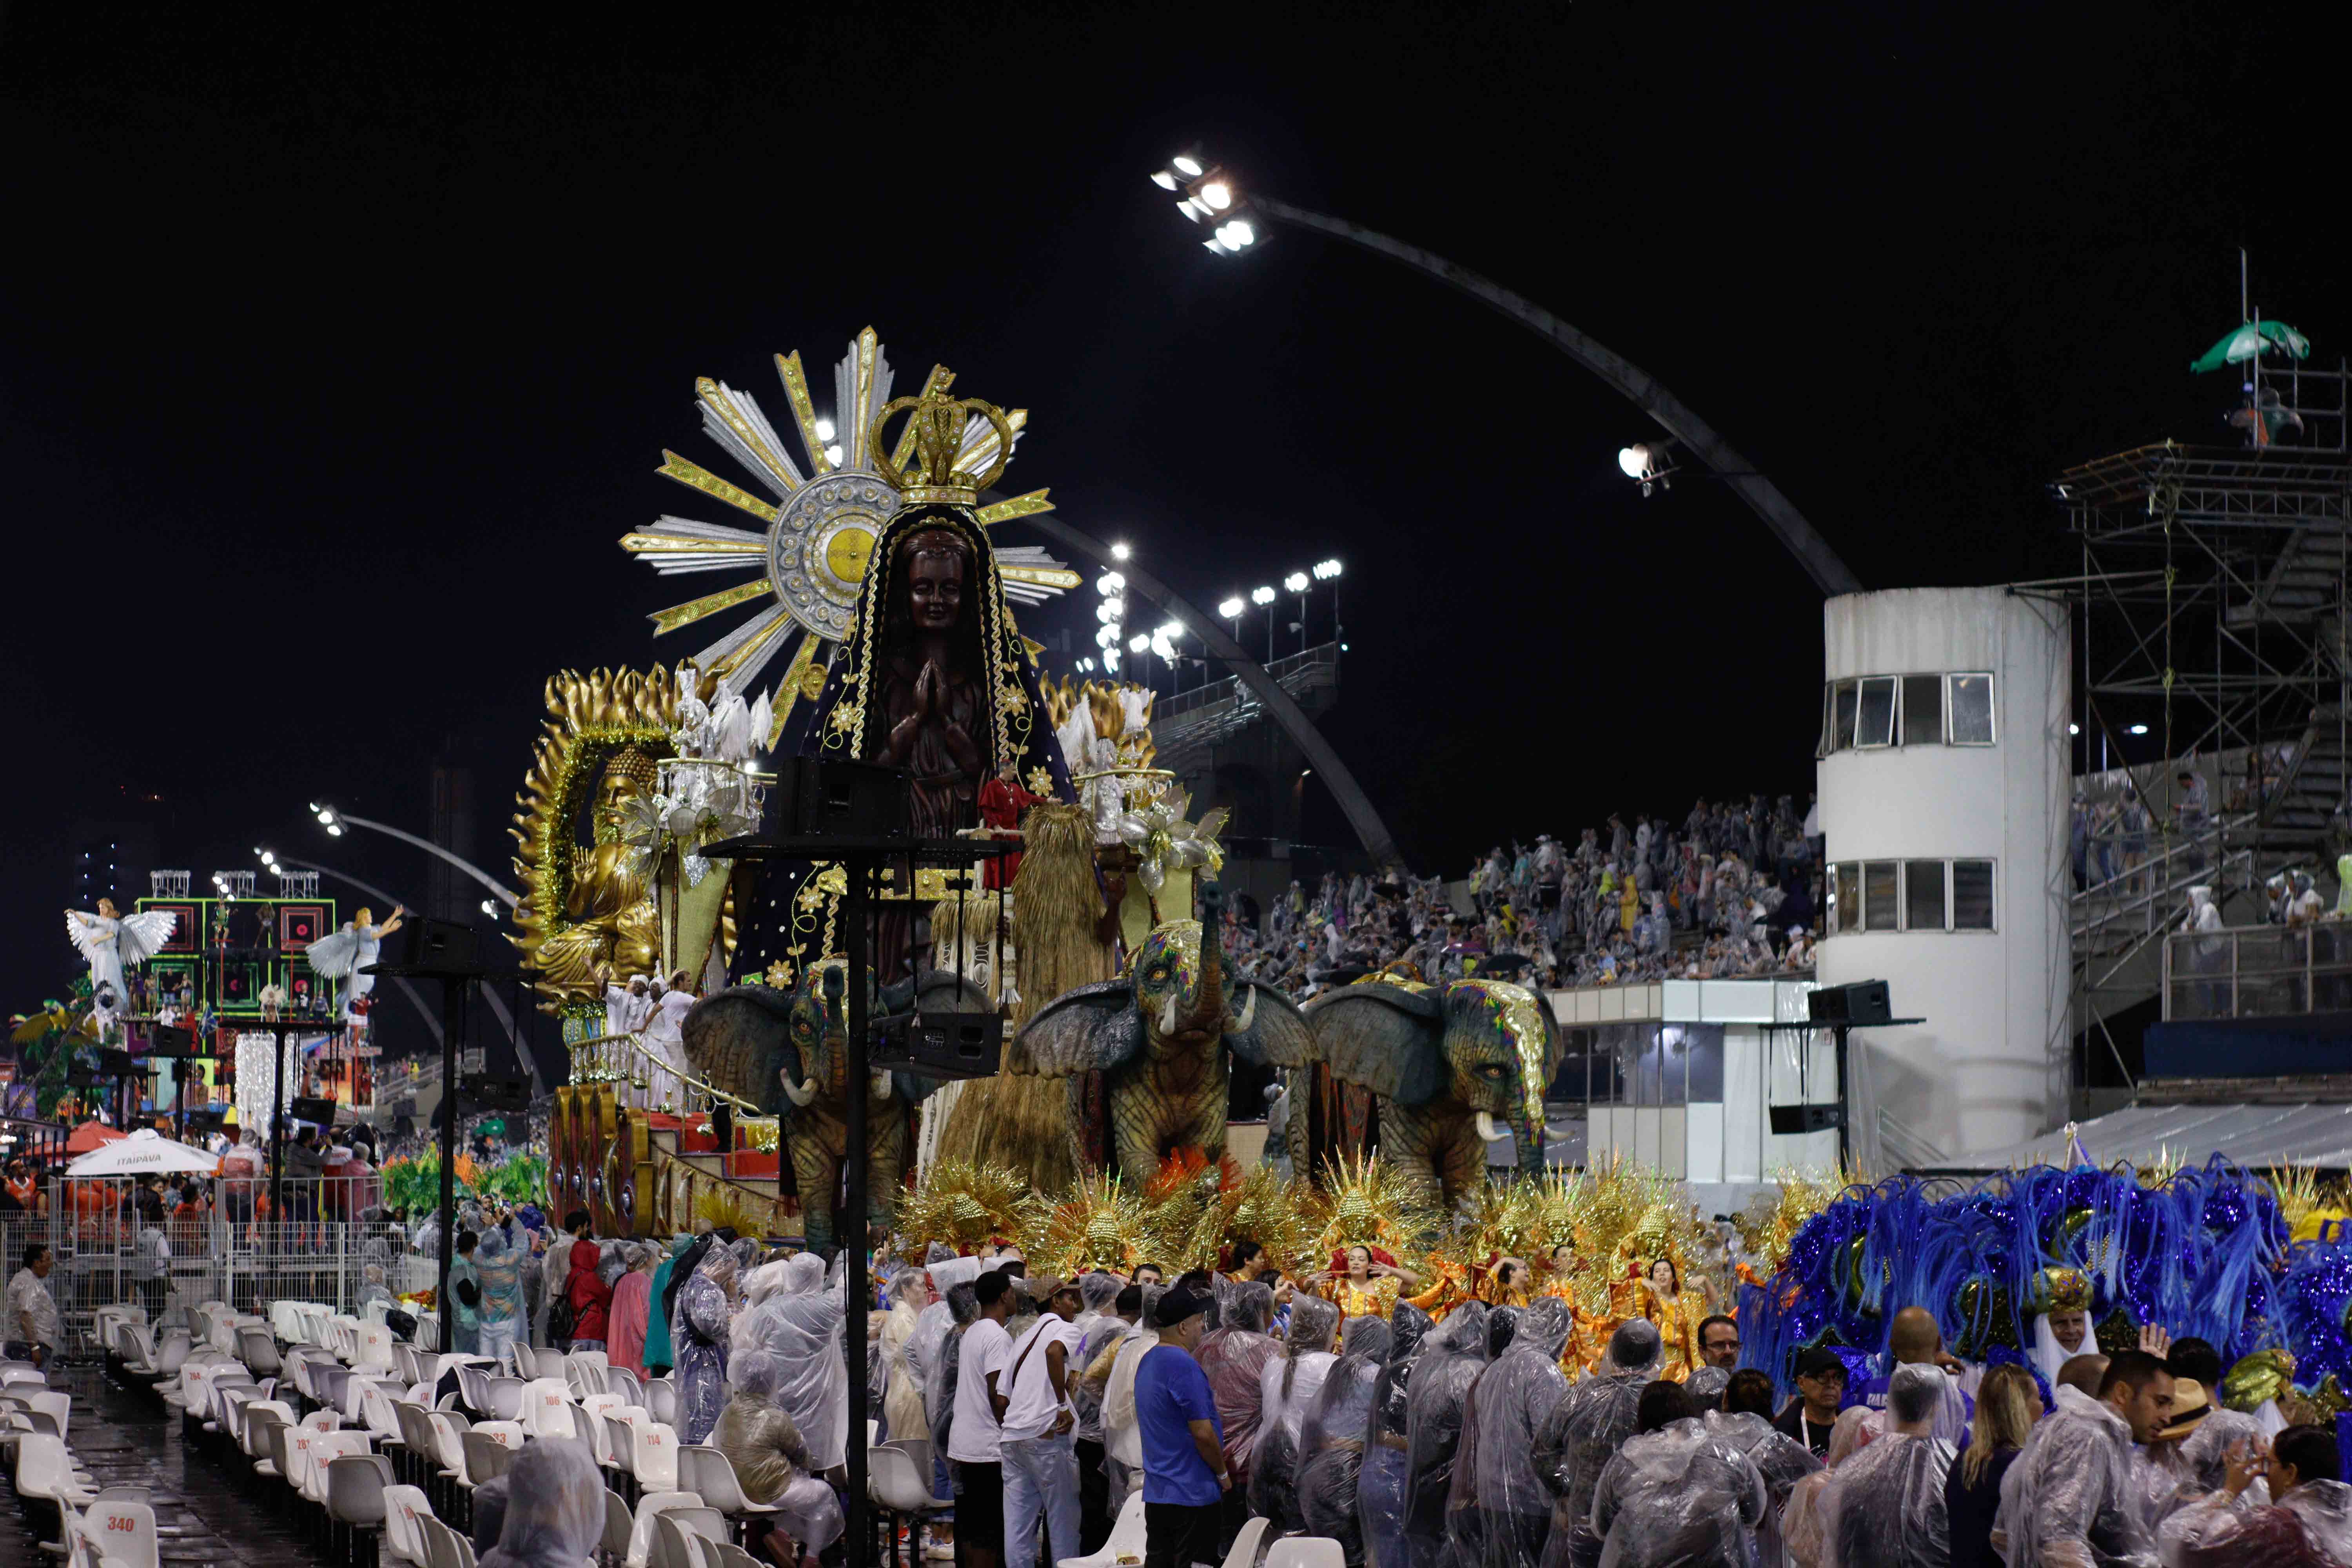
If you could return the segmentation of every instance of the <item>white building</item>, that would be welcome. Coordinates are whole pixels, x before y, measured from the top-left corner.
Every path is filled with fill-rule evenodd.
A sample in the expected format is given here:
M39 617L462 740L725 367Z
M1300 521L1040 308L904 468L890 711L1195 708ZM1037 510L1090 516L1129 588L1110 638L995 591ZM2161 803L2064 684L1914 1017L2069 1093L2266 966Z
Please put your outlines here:
M1889 982L1894 1016L1924 1018L1919 1026L1856 1032L1850 1085L1854 1153L1871 1169L1946 1163L2039 1135L2064 1119L2069 1054L2066 865L2070 614L2061 603L1999 587L1855 593L1824 605L1824 684L1818 794L1830 875L1830 906L1817 973L1822 986L1875 978Z

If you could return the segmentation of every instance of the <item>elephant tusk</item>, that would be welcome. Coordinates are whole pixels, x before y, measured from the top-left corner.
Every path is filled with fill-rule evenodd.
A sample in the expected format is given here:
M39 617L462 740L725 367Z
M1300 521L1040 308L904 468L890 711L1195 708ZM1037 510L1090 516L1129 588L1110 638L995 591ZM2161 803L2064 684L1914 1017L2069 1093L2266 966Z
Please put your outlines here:
M1497 1126L1491 1113L1480 1110L1475 1116L1475 1125L1480 1139L1491 1142L1498 1140L1505 1134Z
M1178 1023L1177 998L1172 993L1163 1002L1160 1018L1160 1030L1162 1036L1173 1035L1176 1031Z
M805 1108L814 1100L818 1092L818 1085L813 1078L803 1084L796 1084L787 1068L782 1075L783 1086L788 1098L795 1107Z
M1228 1032L1244 1032L1252 1026L1256 994L1255 985L1244 985L1244 1005L1230 1024Z
M882 1069L870 1074L873 1097L877 1099L886 1099L890 1095L893 1082L892 1072L888 1069Z

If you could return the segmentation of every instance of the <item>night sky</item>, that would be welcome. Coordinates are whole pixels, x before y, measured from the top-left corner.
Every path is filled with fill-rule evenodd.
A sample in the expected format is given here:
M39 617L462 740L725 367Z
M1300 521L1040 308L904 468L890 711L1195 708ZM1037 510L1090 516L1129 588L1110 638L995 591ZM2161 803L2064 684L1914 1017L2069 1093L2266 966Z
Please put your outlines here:
M1240 13L1057 6L574 10L525 24L487 6L437 19L406 8L11 6L0 29L0 469L14 580L2 662L13 811L0 871L0 1013L58 994L76 964L59 928L78 817L152 816L166 865L241 867L265 844L419 896L423 858L382 841L328 840L302 809L316 798L422 830L436 753L475 770L480 857L496 862L551 670L680 658L707 626L654 642L645 614L737 579L657 580L614 543L662 511L724 520L655 471L665 446L723 470L691 403L698 374L751 389L781 419L771 354L797 347L819 383L860 326L878 328L906 391L944 360L966 394L1033 411L1008 488L1048 487L1075 525L1119 539L1200 605L1337 554L1350 656L1328 729L1420 872L1459 875L1476 847L1732 792L1809 789L1821 659L1819 595L1752 513L1696 475L1643 501L1614 458L1653 427L1587 373L1501 317L1390 262L1297 233L1242 262L1213 258L1146 174L1197 139L1266 192L1429 246L1552 309L1661 379L1774 479L1869 585L1985 583L2068 572L2077 559L2043 483L2069 463L2167 436L2215 439L2232 387L2184 367L2237 318L2238 246L2252 247L2255 303L2340 353L2342 275L2326 185L2343 129L2292 16L2247 6L1799 8L1296 6ZM1092 636L1091 591L1024 626ZM1305 837L1346 842L1337 807L1312 793Z

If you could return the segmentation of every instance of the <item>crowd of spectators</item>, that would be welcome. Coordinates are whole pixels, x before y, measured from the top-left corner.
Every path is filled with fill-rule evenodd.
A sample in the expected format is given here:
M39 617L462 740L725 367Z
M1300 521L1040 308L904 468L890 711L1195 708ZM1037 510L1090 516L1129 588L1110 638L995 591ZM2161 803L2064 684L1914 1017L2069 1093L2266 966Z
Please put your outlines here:
M1431 982L1474 973L1515 978L1546 990L1676 978L1748 976L1811 971L1824 890L1822 844L1788 795L1774 804L1757 795L1744 803L1699 801L1679 825L1662 816L1610 817L1604 828L1585 828L1573 847L1546 833L1530 844L1496 846L1469 869L1465 896L1450 896L1444 880L1328 874L1311 895L1295 881L1255 924L1229 908L1226 946L1244 973L1300 999L1402 962Z

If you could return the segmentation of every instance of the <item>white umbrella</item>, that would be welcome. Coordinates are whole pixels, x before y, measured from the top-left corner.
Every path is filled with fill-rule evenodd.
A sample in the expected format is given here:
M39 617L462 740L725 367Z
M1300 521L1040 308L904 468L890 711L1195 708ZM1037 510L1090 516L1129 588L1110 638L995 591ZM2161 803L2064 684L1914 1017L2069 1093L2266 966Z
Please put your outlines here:
M158 1174L174 1172L214 1173L219 1165L219 1157L163 1137L152 1129L141 1129L79 1157L68 1164L65 1174L73 1178Z

